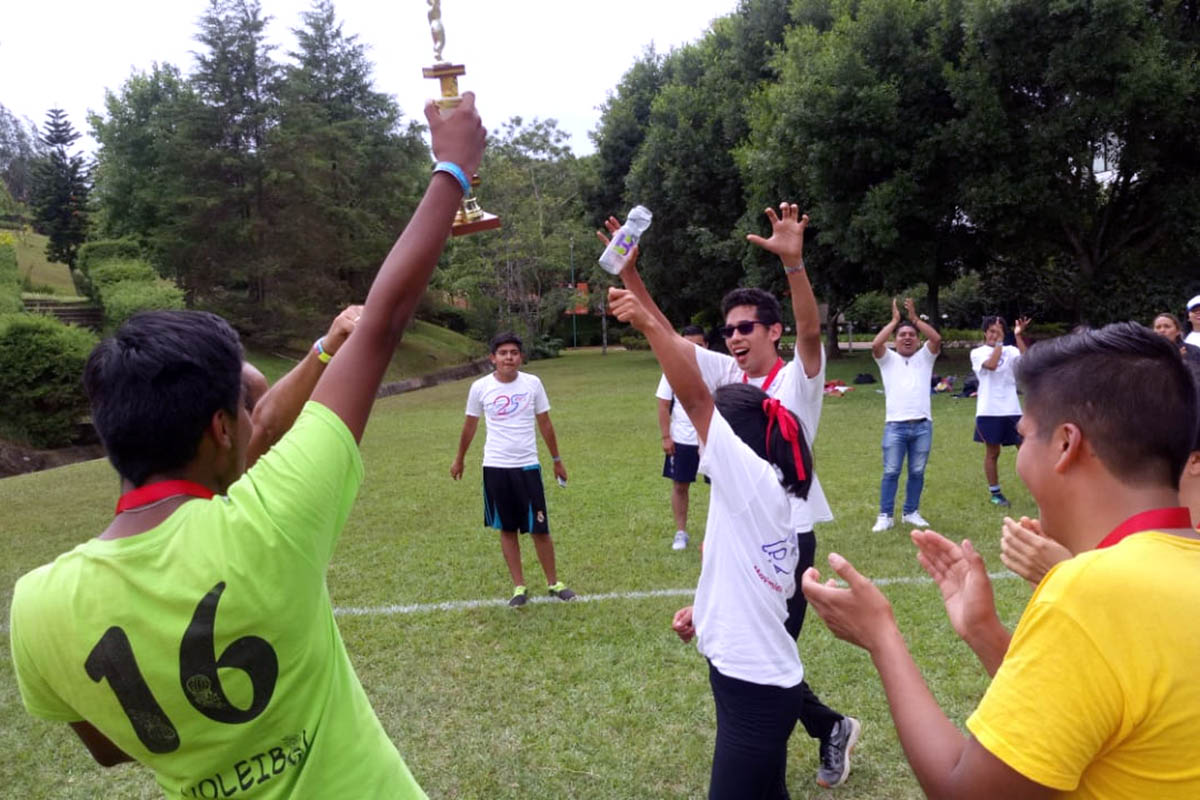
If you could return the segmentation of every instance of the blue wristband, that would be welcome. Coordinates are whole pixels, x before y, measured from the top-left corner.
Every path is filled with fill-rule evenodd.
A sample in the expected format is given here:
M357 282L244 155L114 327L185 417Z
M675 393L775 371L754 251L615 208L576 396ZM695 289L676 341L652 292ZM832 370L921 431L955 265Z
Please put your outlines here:
M439 161L433 165L433 172L445 172L451 175L457 180L461 187L464 195L470 194L470 181L462 168L453 162L445 161Z

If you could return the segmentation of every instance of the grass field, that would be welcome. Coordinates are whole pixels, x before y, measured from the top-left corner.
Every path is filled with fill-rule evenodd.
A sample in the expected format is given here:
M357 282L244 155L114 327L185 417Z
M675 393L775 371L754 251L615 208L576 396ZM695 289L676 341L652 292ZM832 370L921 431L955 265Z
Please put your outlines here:
M462 381L380 401L362 444L367 477L327 578L336 607L366 611L339 617L353 663L385 727L431 798L694 798L705 796L714 735L713 710L703 658L668 629L672 612L689 601L700 567L696 548L672 553L668 482L662 479L653 393L659 370L648 352L586 352L529 366L545 382L570 485L546 488L561 577L590 602L531 604L519 612L502 607L510 588L495 536L482 530L479 482L482 433L473 446L461 484L448 478L469 383ZM904 532L868 533L877 511L883 400L876 383L826 400L816 450L817 468L838 521L818 528L818 567L834 548L873 578L900 579L885 586L919 665L944 708L961 725L987 686L984 671L948 626L936 588L925 581ZM790 747L789 786L793 798L908 798L921 796L894 735L881 687L866 654L835 640L811 614L799 644L811 685L831 706L862 718L864 731L848 784L830 792L815 786L816 746L798 726ZM116 494L117 482L106 462L92 462L0 481L6 559L0 569L6 607L15 578L104 528ZM94 764L66 726L33 719L21 707L4 638L0 670L0 779L4 796L28 798L159 797L150 772L133 764L106 771ZM935 436L921 512L949 536L973 538L993 571L1002 569L998 555L1000 512L989 505L981 466L982 446L970 442L975 401L934 396ZM1023 582L1010 578L996 581L1001 617L1012 625L1030 594ZM1034 512L1033 502L1014 476L1012 449L1002 455L1001 477L1015 514ZM828 377L846 380L875 368L867 353L832 363ZM706 508L706 489L692 492L691 525L696 542ZM938 360L938 373L967 373L964 354ZM528 544L524 562L531 587L540 585L540 571Z
M76 292L69 269L65 264L47 261L44 249L48 240L46 236L30 232L14 233L19 271L22 279L28 279L35 293L50 294L55 297L62 298L74 297Z

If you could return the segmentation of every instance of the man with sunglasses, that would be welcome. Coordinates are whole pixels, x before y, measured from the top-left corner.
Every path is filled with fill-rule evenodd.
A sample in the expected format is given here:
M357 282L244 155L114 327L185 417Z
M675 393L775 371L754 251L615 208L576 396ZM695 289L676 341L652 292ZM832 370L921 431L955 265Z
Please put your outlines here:
M808 221L795 204L781 203L778 212L772 208L765 209L773 230L770 239L748 234L747 241L779 256L788 281L796 324L795 360L786 363L779 355L778 345L783 329L780 304L772 294L757 288L735 288L722 299L725 326L720 329L730 356L697 346L696 359L709 390L731 383L751 383L795 413L802 425L807 442L815 441L824 394L825 360L820 335L819 309L803 261L804 234ZM860 734L860 722L825 706L803 681L804 702L799 718L809 736L820 741L817 783L826 788L843 784L850 772L850 753ZM814 522L832 521L833 516L815 473L807 500L792 498L792 524L799 553L797 571L800 575L814 562L815 550ZM635 247L620 275L625 285L651 308L655 307L636 269L637 251ZM808 603L799 590L788 602L787 630L798 638ZM612 218L607 223L611 234L620 224ZM680 610L690 625L691 608Z

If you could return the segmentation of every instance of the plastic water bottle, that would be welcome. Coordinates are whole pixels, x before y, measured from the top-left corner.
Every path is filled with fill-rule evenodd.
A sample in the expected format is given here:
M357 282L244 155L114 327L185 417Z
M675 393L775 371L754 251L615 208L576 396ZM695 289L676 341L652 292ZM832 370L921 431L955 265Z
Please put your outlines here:
M638 205L631 210L625 223L613 236L610 242L598 260L600 265L608 272L615 275L619 274L629 253L638 242L651 223L653 214L644 206Z

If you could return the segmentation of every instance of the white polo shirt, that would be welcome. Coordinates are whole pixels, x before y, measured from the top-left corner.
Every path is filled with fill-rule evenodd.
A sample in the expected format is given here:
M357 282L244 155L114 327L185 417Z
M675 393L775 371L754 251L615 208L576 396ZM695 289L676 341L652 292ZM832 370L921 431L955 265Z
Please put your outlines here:
M912 355L906 358L891 348L886 348L883 357L874 359L879 368L885 392L885 422L896 422L926 419L932 419L930 394L933 365L937 358L926 342Z

